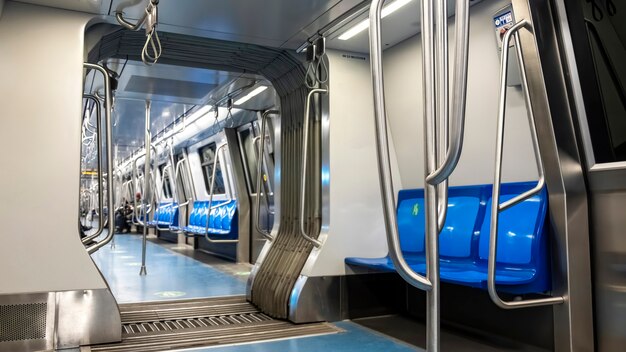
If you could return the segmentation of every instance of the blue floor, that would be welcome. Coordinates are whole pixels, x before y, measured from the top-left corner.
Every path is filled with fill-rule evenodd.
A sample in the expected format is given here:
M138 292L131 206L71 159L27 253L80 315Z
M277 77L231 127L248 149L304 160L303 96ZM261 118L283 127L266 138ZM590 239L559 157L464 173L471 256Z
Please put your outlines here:
M101 270L118 302L123 303L154 301L173 299L201 298L236 295L244 295L246 286L244 281L215 269L203 263L150 242L147 243L147 260L146 265L148 275L140 277L142 240L140 235L115 235L115 249L108 244L92 255L93 260Z
M347 331L341 333L273 341L220 347L216 347L189 349L183 351L208 352L274 352L278 351L309 352L331 351L336 352L394 352L417 351L424 351L424 350L387 337L352 322L346 321L335 323L335 325Z
M141 235L115 235L115 249L108 244L91 256L105 277L119 303L125 303L225 296L245 294L245 281L215 269L194 259L175 252L151 242L147 242L147 276L140 276L141 258ZM220 347L195 348L183 351L239 352L266 352L283 351L306 352L333 351L338 352L358 352L381 351L389 352L424 351L409 345L390 338L351 322L345 321L334 324L346 331L341 333Z

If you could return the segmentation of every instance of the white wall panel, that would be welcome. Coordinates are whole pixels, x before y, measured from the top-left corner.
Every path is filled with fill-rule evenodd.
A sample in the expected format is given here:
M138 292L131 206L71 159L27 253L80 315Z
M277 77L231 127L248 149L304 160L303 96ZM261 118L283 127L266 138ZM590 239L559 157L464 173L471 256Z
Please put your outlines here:
M303 271L303 275L316 276L345 275L344 259L351 256L370 257L382 257L388 254L383 218L377 163L371 78L369 61L342 57L343 52L331 51L328 53L330 65L330 134L329 138L330 168L330 213L327 234L324 244L317 256L312 255ZM394 179L399 180L397 169L394 164ZM391 150L392 159L395 159L393 150Z
M78 223L80 152L80 123L82 99L84 29L91 16L84 14L12 2L7 2L0 23L0 119L0 158L3 164L0 173L0 279L0 294L106 288L105 283L79 240Z
M492 15L511 1L499 0L479 3L471 8L471 22L466 125L465 141L462 156L457 169L451 178L451 185L460 185L492 183L495 152L496 124L499 86L499 56L492 21ZM421 39L419 35L407 40L384 52L384 70L388 115L395 144L403 188L423 188L423 129L422 106L422 74ZM503 176L503 182L524 181L535 180L537 176L525 106L520 86L508 88L508 104ZM450 32L452 46L454 42L452 25Z

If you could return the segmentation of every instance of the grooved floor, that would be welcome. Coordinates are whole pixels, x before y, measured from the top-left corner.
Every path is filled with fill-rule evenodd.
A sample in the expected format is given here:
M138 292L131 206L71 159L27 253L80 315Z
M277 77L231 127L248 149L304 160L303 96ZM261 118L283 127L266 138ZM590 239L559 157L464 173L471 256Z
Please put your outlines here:
M182 348L212 346L241 343L306 336L338 333L342 330L329 323L294 324L286 321L276 320L264 314L260 313L241 296L178 301L120 305L123 333L121 343L90 346L90 350L104 352L112 351L145 352L175 350Z

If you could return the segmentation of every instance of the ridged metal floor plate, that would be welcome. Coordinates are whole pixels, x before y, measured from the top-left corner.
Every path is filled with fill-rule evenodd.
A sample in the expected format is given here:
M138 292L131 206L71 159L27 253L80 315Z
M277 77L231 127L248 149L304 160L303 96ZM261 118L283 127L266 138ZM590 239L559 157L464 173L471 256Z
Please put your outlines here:
M130 304L120 305L122 321L122 343L91 346L90 351L119 351L138 352L161 351L186 348L260 341L341 332L339 328L327 323L301 324L297 325L286 321L276 320L260 312L245 300L243 296L163 302Z

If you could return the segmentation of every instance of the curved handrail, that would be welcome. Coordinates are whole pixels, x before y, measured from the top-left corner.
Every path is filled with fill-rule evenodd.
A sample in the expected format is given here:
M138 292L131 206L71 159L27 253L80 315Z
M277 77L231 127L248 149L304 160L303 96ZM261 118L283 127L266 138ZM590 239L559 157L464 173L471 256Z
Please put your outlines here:
M178 187L178 179L180 176L180 169L181 165L187 161L185 154L180 160L176 163L174 171L174 183L175 187ZM181 199L176 191L176 204L175 206L177 210L184 206L187 206L192 200L192 198L187 198L186 201L181 203ZM181 219L181 211L179 209L178 213L178 220L179 228L183 227ZM170 225L169 231L176 233L184 233L184 231L176 229L172 229L172 226ZM182 184L184 188L184 182L181 181Z
M526 20L521 20L511 27L506 33L503 39L500 67L501 72L498 114L498 124L496 148L496 157L492 198L488 266L488 290L491 300L499 307L505 309L511 309L560 304L564 303L564 297L554 297L515 301L503 301L497 293L496 282L496 274L499 212L508 208L540 192L544 186L544 169L539 150L536 124L534 114L530 102L527 77L523 59L519 37L517 33L520 29L529 27L530 23ZM502 168L502 163L506 106L506 93L508 73L507 69L509 54L508 48L512 36L515 36L516 44L516 50L519 61L520 70L531 129L534 150L539 175L539 179L536 186L532 189L502 204L499 203Z
M100 217L97 230L92 234L81 239L82 244L91 242L94 239L100 236L104 230L104 224L105 222L103 218L104 210L104 185L102 176L102 151L103 147L102 142L102 134L100 130L102 127L100 101L93 95L85 93L84 98L93 102L96 108L96 119L99 131L96 135L96 142L98 153L97 161L98 179L98 205Z
M139 180L143 178L145 180L145 175L138 176L137 169L138 169L137 164L140 158L145 156L145 152L142 154L138 154L133 161L133 178L135 186L135 193L139 189L138 184ZM135 195L133 195L133 202L134 206L133 213L134 215L133 224L143 226L145 226L145 222L139 219L138 214L139 207ZM151 213L152 209L152 205L148 203L144 209L142 203L142 208L145 212L144 215ZM146 182L144 181L144 185L141 194L143 200L147 187ZM157 149L154 145L150 144L150 148L156 154ZM154 197L154 194L151 196Z
M275 110L268 110L263 113L261 120L261 130L260 132L261 142L259 146L257 164L256 190L257 194L255 201L255 215L256 219L255 224L256 231L260 233L267 239L271 241L273 237L271 233L261 228L260 223L260 200L262 192L261 189L262 184L261 183L262 166L264 161L264 154L265 138L266 124L267 118L271 115L279 115L281 111Z
M322 242L309 236L308 235L305 229L304 221L306 197L306 180L308 153L308 135L310 115L310 107L313 94L327 94L329 89L321 88L316 88L310 90L307 96L305 108L303 137L302 148L301 186L300 193L301 194L300 205L300 212L299 225L300 235L306 240L311 243L317 248L321 247Z
M113 193L113 156L112 150L113 150L111 114L112 108L112 97L110 77L106 69L99 65L84 62L83 67L87 69L93 69L99 72L103 75L105 95L105 113L106 137L107 176L107 190L108 218L109 230L106 237L103 239L94 243L87 247L87 251L90 255L108 243L112 240L115 232L111 230L111 226L114 226L115 222L113 207L114 198Z
M410 268L403 255L401 249L398 230L395 200L392 182L391 165L387 132L387 125L384 92L382 57L381 22L381 13L383 5L383 0L372 0L370 11L370 51L374 104L374 112L376 128L377 154L378 168L380 180L380 187L383 204L383 211L389 249L389 253L396 269L403 279L415 287L427 291L433 289L430 279L415 272ZM426 258L431 263L432 258Z
M238 243L238 239L226 240L214 240L209 237L209 229L211 214L211 210L222 206L230 203L234 200L229 195L229 200L214 206L211 205L212 203L214 192L214 187L216 175L217 165L218 158L221 158L223 151L229 146L225 143L216 148L215 157L213 161L213 166L212 175L209 193L209 200L207 208L207 216L205 229L204 234L206 240L211 243ZM223 162L222 165L226 165Z
M455 97L452 107L452 115L451 126L452 134L445 158L436 170L427 176L426 182L432 185L437 185L445 181L451 174L454 170L460 159L464 138L465 116L467 84L469 47L469 1L457 1L455 16L455 35L456 41L454 71L453 74L453 89L452 96Z
M165 174L170 174L171 176L171 165L166 165L164 169L163 170L163 174L161 178L161 191L162 191L165 184ZM154 219L156 229L159 230L165 231L169 231L169 226L167 227L161 227L158 220ZM176 201L176 198L175 193L173 196ZM172 208L173 207L175 205L171 204ZM161 201L159 198L159 202ZM156 212L155 210L155 214L156 216Z

